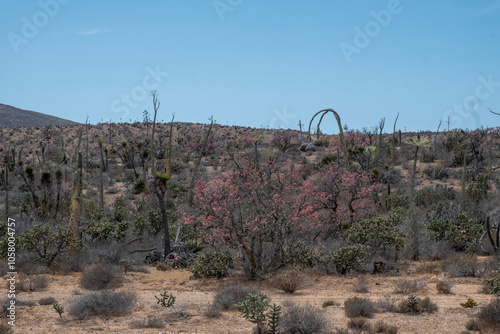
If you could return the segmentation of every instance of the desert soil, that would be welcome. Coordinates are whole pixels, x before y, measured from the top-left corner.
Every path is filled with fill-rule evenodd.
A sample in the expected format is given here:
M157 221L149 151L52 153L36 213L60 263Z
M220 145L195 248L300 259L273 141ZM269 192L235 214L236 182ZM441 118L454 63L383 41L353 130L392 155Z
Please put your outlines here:
M182 270L159 271L149 266L150 273L127 273L124 283L118 290L135 291L138 297L132 313L125 316L107 318L100 316L94 316L79 320L65 313L60 318L51 305L22 306L17 308L15 333L152 333L252 333L252 325L240 316L239 311L225 311L220 318L207 318L204 314L211 302L215 293L220 287L238 282L242 284L253 284L270 297L272 302L279 303L288 298L299 304L309 304L315 306L329 319L331 327L346 328L348 320L344 313L343 304L345 299L355 296L367 297L374 301L388 297L404 297L393 293L395 280L402 277L417 278L425 282L426 287L415 295L420 297L429 296L438 306L438 312L433 314L411 315L388 313L377 313L369 322L374 322L380 319L399 327L398 333L444 333L457 334L466 329L464 325L470 317L478 312L478 308L464 308L459 305L471 297L481 306L489 302L494 297L481 292L483 278L454 278L448 279L454 284L451 294L438 294L435 285L437 281L444 278L443 274L434 275L430 274L417 275L409 269L400 277L366 275L354 277L341 277L321 275L314 273L307 274L306 287L293 294L287 294L269 286L266 281L250 282L241 279L241 275L235 274L220 280L214 279L192 280L188 271ZM53 297L67 309L72 300L87 292L78 286L79 272L65 275L49 275L49 287L40 292L22 292L17 295L17 300L38 300L45 297ZM136 329L131 327L132 321L146 318L149 314L165 319L166 326L162 329ZM173 310L156 305L155 295L159 295L164 289L176 296L176 305ZM360 277L364 277L368 284L369 292L364 294L354 293L352 286ZM323 307L324 301L335 301L335 306ZM173 311L182 311L183 317L175 316Z

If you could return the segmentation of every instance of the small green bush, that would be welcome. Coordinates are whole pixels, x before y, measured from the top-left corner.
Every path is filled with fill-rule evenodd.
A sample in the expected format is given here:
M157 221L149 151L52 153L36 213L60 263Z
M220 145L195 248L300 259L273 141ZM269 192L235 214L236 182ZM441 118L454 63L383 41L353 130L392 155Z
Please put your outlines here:
M172 307L175 303L176 297L172 294L167 294L167 291L164 291L161 295L160 293L160 297L156 296L155 297L157 301L157 304L159 304L163 307Z
M399 307L399 313L432 313L437 311L437 305L431 301L429 297L425 297L421 299L411 294L409 294L407 299L401 301Z
M190 270L194 278L205 278L212 277L221 278L226 276L229 268L232 267L232 257L229 251L224 251L216 249L212 251L207 251L197 258L191 266Z
M495 294L500 295L500 270L496 270L498 271L492 271L489 278L485 280L485 284L490 294Z
M348 271L352 269L357 266L361 265L365 260L368 255L369 246L358 244L355 244L341 247L326 257L325 262L333 264L338 274L342 275L346 275Z
M469 297L466 302L462 303L460 303L461 306L465 308L472 308L477 306L478 305L473 298Z
M345 300L344 305L344 310L347 317L351 318L360 317L364 317L371 318L375 312L376 309L372 301L366 298L352 297Z

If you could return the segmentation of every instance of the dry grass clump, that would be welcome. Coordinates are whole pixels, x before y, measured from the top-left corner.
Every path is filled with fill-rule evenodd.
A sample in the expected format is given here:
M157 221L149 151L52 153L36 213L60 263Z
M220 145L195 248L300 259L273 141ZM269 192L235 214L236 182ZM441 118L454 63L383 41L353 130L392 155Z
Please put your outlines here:
M387 324L381 320L378 320L373 326L373 330L375 333L390 334L395 334L398 332L399 328L396 326Z
M496 298L486 305L481 308L477 316L478 321L482 329L496 329L500 328L500 298Z
M328 322L324 315L317 309L311 305L299 306L293 304L293 302L288 302L284 308L280 321L280 327L282 333L318 334L327 332Z
M270 284L274 287L286 293L290 293L291 294L304 287L305 276L302 272L297 269L290 268L290 269L281 270L273 274L272 278L270 280Z
M436 290L441 294L447 294L451 293L451 289L453 285L450 281L444 280L439 280L436 284Z
M45 297L47 298L42 298L38 301L39 305L51 305L58 302L57 301L54 297Z
M353 291L357 293L368 293L368 286L367 282L365 278L359 278L353 285Z
M133 320L130 324L130 328L136 329L151 328L160 329L165 327L165 323L164 322L160 317L152 315L148 315L147 317L143 319Z
M394 282L395 288L394 293L401 294L409 294L414 293L422 289L425 285L421 280L415 279L412 280L408 279L399 279L395 281Z

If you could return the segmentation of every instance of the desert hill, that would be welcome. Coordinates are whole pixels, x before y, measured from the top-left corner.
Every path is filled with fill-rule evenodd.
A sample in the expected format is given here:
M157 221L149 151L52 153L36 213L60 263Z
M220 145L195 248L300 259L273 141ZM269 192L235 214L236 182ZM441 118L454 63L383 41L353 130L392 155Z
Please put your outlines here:
M75 125L79 123L75 122L57 117L33 111L24 110L9 105L1 104L0 102L0 127L8 127L31 126L60 126Z

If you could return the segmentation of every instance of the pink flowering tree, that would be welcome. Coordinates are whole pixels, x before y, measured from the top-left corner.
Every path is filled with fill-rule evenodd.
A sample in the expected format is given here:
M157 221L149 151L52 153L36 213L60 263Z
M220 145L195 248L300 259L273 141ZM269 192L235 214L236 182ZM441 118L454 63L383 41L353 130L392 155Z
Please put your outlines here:
M350 226L354 223L362 219L367 218L376 214L378 207L378 192L382 189L382 185L378 183L371 183L368 173L351 172L334 165L329 165L319 172L312 178L306 182L309 189L311 189L311 200L320 208L318 211L322 225L327 227L332 231L340 231L343 225Z
M300 175L298 166L278 164L274 159L262 166L245 159L234 161L235 167L225 173L206 182L196 181L194 192L193 211L185 217L187 222L203 232L206 241L214 245L229 245L240 249L243 255L246 269L252 276L258 271L282 265L285 248L298 239L308 235L312 235L321 228L318 217L318 202L313 201L311 194L314 187L306 187Z

